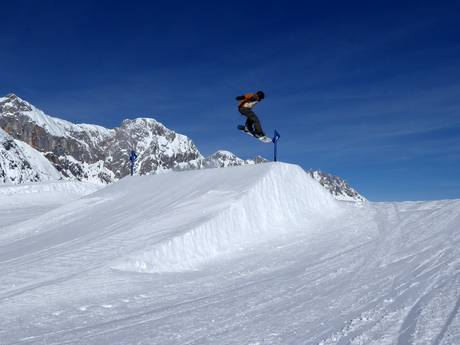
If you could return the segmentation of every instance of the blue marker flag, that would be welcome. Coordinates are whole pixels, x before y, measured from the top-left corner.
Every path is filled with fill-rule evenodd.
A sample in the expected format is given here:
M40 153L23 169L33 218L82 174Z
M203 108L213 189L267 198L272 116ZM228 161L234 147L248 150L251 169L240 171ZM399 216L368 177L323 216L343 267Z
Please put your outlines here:
M131 153L130 157L130 161L133 162L137 159L137 156L134 150L132 150Z
M281 135L277 132L276 128L274 132L274 138L273 136L272 142L275 143L279 140L280 136Z
M134 150L132 150L129 158L131 162L130 167L131 176L133 176L134 172L134 168L135 160L137 159L137 155Z
M272 141L274 144L274 160L276 163L277 159L277 143L280 137L280 135L277 131L276 128L274 132L274 136L272 140Z

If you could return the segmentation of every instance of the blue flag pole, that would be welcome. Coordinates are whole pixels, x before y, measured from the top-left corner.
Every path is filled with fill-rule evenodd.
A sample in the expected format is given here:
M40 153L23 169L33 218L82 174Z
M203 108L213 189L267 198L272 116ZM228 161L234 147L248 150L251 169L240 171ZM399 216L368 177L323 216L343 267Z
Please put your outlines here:
M277 131L276 128L274 132L274 136L272 140L272 141L274 144L274 160L276 163L277 159L277 143L280 137L280 135Z
M137 156L134 150L132 150L129 158L131 163L130 165L131 175L132 177L134 172L134 167L135 161L137 158Z

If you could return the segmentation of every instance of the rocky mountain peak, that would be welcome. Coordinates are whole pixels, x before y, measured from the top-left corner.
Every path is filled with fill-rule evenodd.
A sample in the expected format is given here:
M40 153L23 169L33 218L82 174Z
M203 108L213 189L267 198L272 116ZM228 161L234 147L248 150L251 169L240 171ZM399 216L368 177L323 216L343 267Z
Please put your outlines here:
M3 113L10 113L10 114L24 111L32 111L32 105L20 98L16 95L13 93L11 93L6 96L0 98L0 112Z
M170 130L165 126L163 124L152 118L137 118L133 119L124 119L119 129L120 130L131 133L144 133L148 132L154 135L165 136L169 136L175 132Z
M321 184L325 188L337 199L345 201L351 201L361 203L368 201L346 182L346 181L339 177L334 175L317 170L308 170L307 173Z
M233 153L229 151L223 150L219 150L210 156L214 158L229 159L227 158L234 159L238 157Z
M13 93L10 93L4 97L12 100L16 100L15 99L20 101L24 101L22 99L17 96L17 95Z

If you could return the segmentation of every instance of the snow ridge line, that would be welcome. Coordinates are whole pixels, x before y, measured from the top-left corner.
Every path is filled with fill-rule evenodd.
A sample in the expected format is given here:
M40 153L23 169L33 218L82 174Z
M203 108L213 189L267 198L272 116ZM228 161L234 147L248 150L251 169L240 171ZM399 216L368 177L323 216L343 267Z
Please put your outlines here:
M273 164L266 174L227 207L218 213L209 220L190 229L180 235L130 256L117 263L113 268L122 270L151 273L155 272L193 270L210 259L220 255L238 251L268 240L295 229L307 230L319 222L340 212L340 207L338 202L313 179L304 173L300 167L283 164Z

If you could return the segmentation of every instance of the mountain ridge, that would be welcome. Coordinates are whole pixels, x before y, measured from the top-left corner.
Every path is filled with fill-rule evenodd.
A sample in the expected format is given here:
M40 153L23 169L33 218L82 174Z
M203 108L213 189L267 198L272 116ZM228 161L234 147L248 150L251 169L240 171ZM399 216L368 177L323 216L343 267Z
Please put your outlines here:
M102 126L89 124L76 124L47 114L30 103L12 93L0 98L0 128L16 142L18 152L22 149L17 143L24 142L28 151L35 150L34 159L29 159L24 155L15 154L21 157L22 163L15 162L15 171L13 179L5 177L12 160L11 155L4 152L0 156L3 161L0 173L3 178L0 182L11 183L36 182L58 177L60 179L86 181L105 184L114 182L130 173L129 158L131 150L136 151L138 157L133 171L138 175L156 174L173 170L188 170L236 166L266 162L267 160L260 156L245 160L226 150L219 150L207 157L203 156L190 138L174 131L155 119L147 117L123 120L119 127L111 129ZM318 172L310 175L338 199L351 201L362 202L366 200L339 177ZM56 171L51 178L38 173L34 175L31 171L36 167L39 155L43 155ZM23 166L25 176L21 175L18 166ZM6 151L5 146L0 146L0 150Z

